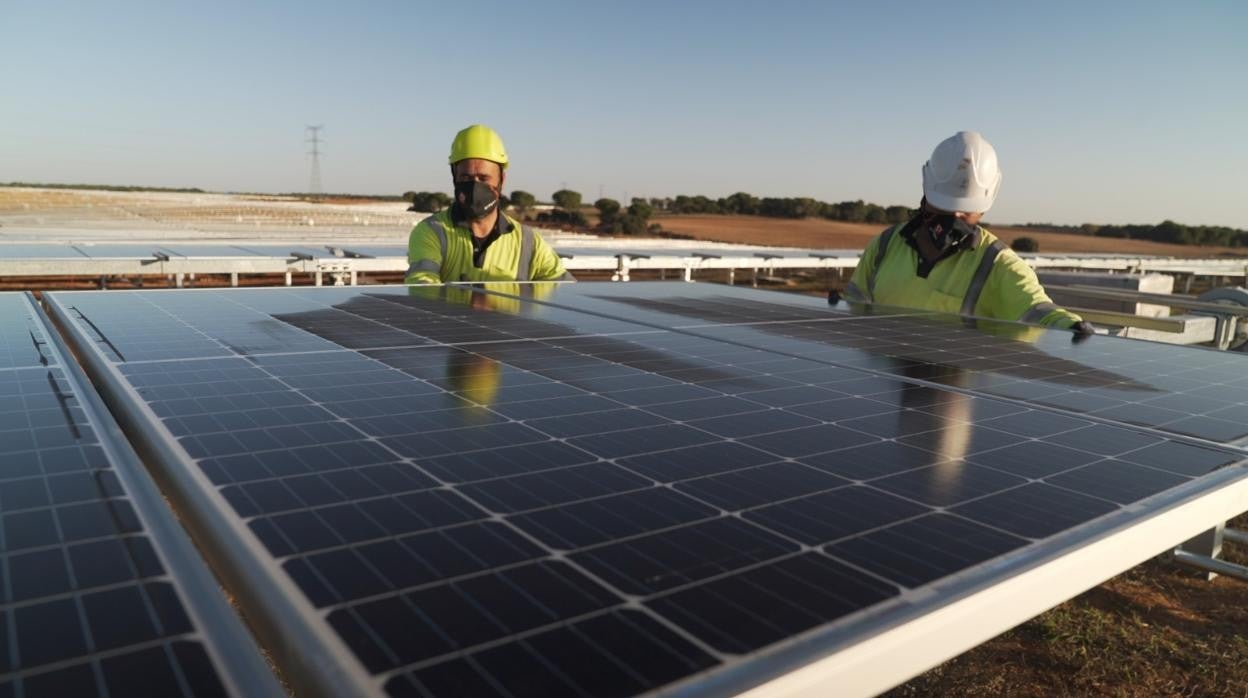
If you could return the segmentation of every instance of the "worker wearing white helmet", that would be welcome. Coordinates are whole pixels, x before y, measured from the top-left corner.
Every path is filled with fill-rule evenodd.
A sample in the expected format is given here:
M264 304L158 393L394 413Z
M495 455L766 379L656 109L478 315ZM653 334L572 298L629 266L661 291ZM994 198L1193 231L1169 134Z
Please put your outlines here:
M994 203L1003 177L992 145L978 133L964 130L941 142L922 168L924 196L918 214L908 221L885 230L868 244L847 288L846 299L1037 324L1060 328L1071 328L1081 334L1092 333L1093 327L1078 316L1052 303L1030 266L986 229L977 224Z

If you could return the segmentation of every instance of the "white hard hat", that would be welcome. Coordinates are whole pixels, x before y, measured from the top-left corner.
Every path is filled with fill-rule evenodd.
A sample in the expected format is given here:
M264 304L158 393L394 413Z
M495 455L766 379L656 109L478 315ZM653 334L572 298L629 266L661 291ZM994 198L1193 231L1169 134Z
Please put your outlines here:
M1002 178L995 149L981 134L971 131L962 131L940 143L922 168L924 196L932 206L946 211L974 213L988 211L995 201Z

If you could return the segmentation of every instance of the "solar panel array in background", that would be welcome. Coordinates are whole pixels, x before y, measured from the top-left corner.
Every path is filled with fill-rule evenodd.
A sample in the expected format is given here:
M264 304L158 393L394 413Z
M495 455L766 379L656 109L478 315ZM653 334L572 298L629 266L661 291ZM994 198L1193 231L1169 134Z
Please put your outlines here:
M973 375L1002 375L1016 362L1041 371L1015 380L1058 385L1069 375L1135 389L1144 379L1081 361L1132 354L1134 344L1096 338L1066 358L1053 346L1065 333L1023 341L986 333L977 352L962 327L924 318L919 333L889 316L853 319L808 299L682 284L579 285L559 288L547 305L521 296L551 289L527 287L517 296L444 289L404 288L52 294L82 337L116 367L175 440L323 618L326 644L341 640L390 695L628 695L749 661L757 653L838 618L847 641L880 611L916 602L906 592L1082 525L1243 458L1241 453L1183 443L1159 433L918 382L947 379L940 358ZM1163 347L1172 364L1206 353ZM662 329L673 318L696 318L680 331ZM974 359L1002 363L958 366Z
M26 295L0 293L0 696L218 696L227 691L183 596L181 582L189 574L205 574L207 570L174 570L150 533L153 526L177 527L170 517L156 522L143 516L118 468L138 465L115 463L102 440L104 427L84 405L84 399L67 376L43 324ZM193 606L208 601L193 598Z

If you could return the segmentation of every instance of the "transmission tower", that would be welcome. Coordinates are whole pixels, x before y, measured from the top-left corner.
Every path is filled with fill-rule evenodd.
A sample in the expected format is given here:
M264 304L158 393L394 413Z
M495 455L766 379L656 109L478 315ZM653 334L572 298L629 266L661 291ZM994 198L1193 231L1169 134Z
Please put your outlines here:
M321 191L321 181L319 160L320 154L319 145L324 142L319 138L319 131L323 128L323 124L314 126L307 126L305 129L305 135L311 134L304 141L311 144L311 149L308 154L312 156L311 165L310 184L309 191L313 199L319 198Z

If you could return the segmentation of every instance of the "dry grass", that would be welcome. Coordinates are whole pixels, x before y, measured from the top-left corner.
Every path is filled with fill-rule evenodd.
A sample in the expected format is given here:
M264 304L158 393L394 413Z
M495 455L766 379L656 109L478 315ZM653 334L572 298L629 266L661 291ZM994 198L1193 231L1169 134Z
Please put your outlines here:
M891 698L933 696L1248 696L1248 584L1222 577L1210 582L1163 558L1153 559L1035 618L887 693ZM1248 551L1228 546L1224 555L1229 560L1248 565ZM1248 526L1248 517L1239 517L1238 527Z
M885 226L874 224L863 224L813 219L793 220L751 216L699 215L672 215L655 218L667 231L691 236L698 239L724 242L829 249L860 249ZM1248 250L1234 248L1178 245L1137 240L1127 240L989 226L991 231L1008 243L1020 236L1031 237L1039 242L1041 252L1094 252L1191 257L1210 257L1225 254L1248 256Z

